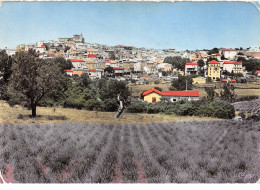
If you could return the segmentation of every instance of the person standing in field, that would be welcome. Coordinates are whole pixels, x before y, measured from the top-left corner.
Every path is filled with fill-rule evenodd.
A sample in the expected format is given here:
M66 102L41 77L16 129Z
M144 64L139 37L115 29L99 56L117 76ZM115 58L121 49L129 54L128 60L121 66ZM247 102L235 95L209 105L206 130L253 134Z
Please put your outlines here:
M125 108L125 102L123 98L123 97L120 96L120 92L117 98L119 103L119 105L118 112L115 117L115 118L119 118Z

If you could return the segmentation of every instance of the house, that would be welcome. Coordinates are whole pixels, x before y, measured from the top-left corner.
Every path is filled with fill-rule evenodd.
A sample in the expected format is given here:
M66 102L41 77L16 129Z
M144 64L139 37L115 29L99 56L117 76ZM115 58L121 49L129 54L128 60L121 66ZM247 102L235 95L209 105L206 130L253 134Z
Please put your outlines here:
M65 70L66 74L72 76L73 72L72 70Z
M74 68L77 69L84 69L82 68L86 67L85 61L80 59L70 59L70 60L72 63Z
M199 91L160 91L156 89L152 88L142 93L141 95L145 101L152 103L155 103L161 101L162 98L166 99L170 102L177 102L182 100L185 101L195 101L199 100L200 96L200 95Z
M79 69L73 69L72 71L72 75L76 75L80 76L84 74L84 71Z
M215 81L219 78L220 78L220 63L218 61L214 60L213 60L209 62L208 65L208 77Z
M257 70L256 72L256 76L259 77L260 77L260 70Z
M97 56L97 54L88 54L88 58L96 58Z
M221 53L225 58L230 60L234 59L234 58L237 54L238 52L234 49L221 49Z
M196 62L187 62L185 65L185 75L193 75L191 74L197 75L198 74L199 66L198 68L198 63Z
M103 72L102 70L94 69L89 69L87 72L89 76L89 78L94 79L101 79Z
M114 74L117 76L121 75L120 76L124 74L124 69L121 67L113 67L114 71Z
M206 79L202 77L198 77L191 79L193 80L193 84L206 84Z
M223 66L223 71L227 71L231 73L233 71L235 73L243 73L242 62L230 61L224 61Z
M236 79L232 79L228 78L229 79L221 79L221 82L224 83L236 83Z
M88 60L87 59L86 64L87 68L90 69L96 69L98 65L98 63L96 61Z

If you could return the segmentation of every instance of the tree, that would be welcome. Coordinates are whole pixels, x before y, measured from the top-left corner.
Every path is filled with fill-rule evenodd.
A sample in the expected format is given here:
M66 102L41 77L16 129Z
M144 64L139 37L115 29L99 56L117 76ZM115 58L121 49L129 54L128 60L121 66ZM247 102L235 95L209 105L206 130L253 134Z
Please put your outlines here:
M12 57L7 55L6 51L5 50L1 50L3 51L0 51L0 96L2 97L3 95L6 91L9 79L11 75L12 71Z
M213 101L217 96L218 98L218 95L215 91L213 87L205 87L205 91L207 92L207 99L211 101Z
M183 70L185 69L185 63L190 61L191 60L184 58L179 57L181 56L169 56L164 59L164 63L168 63L173 65L172 66L178 69Z
M114 72L114 71L113 67L109 66L104 69L105 76L113 76Z
M114 51L110 51L108 54L109 59L114 60L115 60L116 56L115 58L115 52Z
M61 77L61 72L58 66L54 62L53 60L48 60L40 59L37 55L35 51L31 50L28 52L17 52L14 57L13 66L13 70L10 81L9 85L10 91L16 91L24 95L27 99L29 105L32 111L32 117L36 117L36 107L41 99L48 93L57 87L58 84Z
M174 80L172 83L172 85L171 89L174 90L186 90L186 80L187 82L187 90L192 90L192 76L181 76L181 74L178 78L178 80Z
M235 100L236 96L234 89L235 89L233 85L227 84L223 86L223 89L220 93L220 99L223 100L230 102L233 102Z
M200 68L204 66L205 64L203 60L201 58L199 61L198 59L198 64Z
M247 71L251 71L253 75L253 73L257 70L260 70L260 60L258 59L254 59L250 60L244 60L244 61L242 60L243 67L244 65Z
M214 48L208 52L208 55L219 53L219 49L218 48Z
M54 63L57 64L57 65L60 69L62 73L65 73L65 70L69 70L73 68L73 64L72 64L71 60L67 59L69 60L67 60L62 57L57 57L54 59Z

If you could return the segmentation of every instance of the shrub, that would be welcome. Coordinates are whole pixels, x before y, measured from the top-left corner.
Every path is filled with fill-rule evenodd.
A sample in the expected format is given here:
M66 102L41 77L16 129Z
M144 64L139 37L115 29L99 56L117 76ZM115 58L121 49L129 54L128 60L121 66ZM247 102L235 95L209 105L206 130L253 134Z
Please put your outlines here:
M138 101L136 101L132 103L126 108L126 112L131 113L144 113L146 112L146 108L148 103L146 102Z
M100 102L95 99L90 99L86 101L85 104L85 108L88 110L97 110L101 109L102 105L101 102Z
M244 101L248 101L257 99L260 97L255 95L250 95L248 96L244 96L237 98L236 97L236 102Z
M221 118L228 119L232 119L235 115L235 110L233 106L230 103L222 101L214 101L207 104L202 104L202 105L198 107L197 112L196 110L195 115L200 116L205 116Z
M118 103L116 99L106 99L106 101L105 99L103 103L104 105L104 111L116 111L118 107Z

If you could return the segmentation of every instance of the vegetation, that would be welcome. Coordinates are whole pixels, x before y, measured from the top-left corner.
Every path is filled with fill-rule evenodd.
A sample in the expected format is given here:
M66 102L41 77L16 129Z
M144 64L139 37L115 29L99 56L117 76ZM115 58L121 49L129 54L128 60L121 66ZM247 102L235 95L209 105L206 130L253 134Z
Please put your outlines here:
M162 101L155 104L139 101L132 102L128 107L127 106L126 112L131 113L150 113L154 114L156 113L175 114L181 116L201 116L222 118L229 119L233 118L235 115L234 107L228 103L223 101L214 101L200 100L202 101L187 102L169 103L166 101Z
M186 76L182 76L180 74L177 80L173 80L172 83L171 90L186 90L186 83L187 85L187 90L192 90L192 80L193 76L190 75Z
M0 125L0 168L6 181L16 183L255 183L260 177L258 142L259 138L260 123L248 121L238 122L230 120L222 120L218 121L201 121L166 123L159 123L146 125L134 124L101 124L65 123L40 125L36 124L22 125Z
M17 52L14 58L11 79L9 85L9 90L15 93L16 92L20 93L26 97L26 99L32 110L32 117L36 117L36 107L41 99L49 92L56 88L58 85L61 77L61 73L57 65L51 60L47 60L39 59L36 53L32 51L27 52L29 53L21 52Z
M245 60L244 58L240 57L239 56L238 61L242 61L243 66L245 66L246 70L252 72L252 74L254 74L256 70L260 70L260 61L259 59L255 59Z
M189 59L183 58L179 56L169 56L164 59L164 63L167 63L172 64L173 68L178 68L176 69L183 70L184 72L185 67L185 63L190 61Z
M5 50L1 50L3 51L0 51L0 98L5 98L8 84L10 76L11 76L12 70L12 57L7 55L7 54Z

